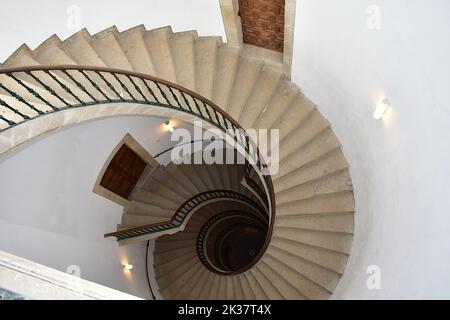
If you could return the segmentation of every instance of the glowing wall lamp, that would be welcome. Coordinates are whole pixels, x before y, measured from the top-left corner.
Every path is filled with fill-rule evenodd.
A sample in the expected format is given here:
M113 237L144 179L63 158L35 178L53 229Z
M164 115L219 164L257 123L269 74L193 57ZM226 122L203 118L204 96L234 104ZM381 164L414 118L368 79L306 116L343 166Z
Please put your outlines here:
M131 271L133 269L133 265L131 264L124 264L123 266L123 270L127 271Z
M174 133L174 126L169 122L171 121L167 121L164 123L164 127L167 128L165 129L172 133L173 131Z
M385 98L378 104L373 114L373 118L377 120L383 119L382 118L390 106L390 104L389 100Z

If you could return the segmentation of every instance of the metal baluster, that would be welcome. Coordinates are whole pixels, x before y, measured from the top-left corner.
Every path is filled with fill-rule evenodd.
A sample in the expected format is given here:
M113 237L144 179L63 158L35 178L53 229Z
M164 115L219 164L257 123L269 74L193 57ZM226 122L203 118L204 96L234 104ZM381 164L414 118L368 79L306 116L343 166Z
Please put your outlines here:
M145 85L147 89L150 93L151 95L157 103L160 103L159 100L154 93L154 91L152 90L148 84L146 79L141 79L142 81Z
M100 88L85 72L86 71L80 70L80 72L89 82L94 88L104 96L107 101L111 101L111 100Z
M12 107L4 101L5 100L0 99L0 105L1 105L12 111L14 113L18 115L26 120L30 119L30 117L24 114L23 114L14 108ZM0 83L0 87L3 87L2 83L1 85Z
M122 88L122 89L126 91L129 96L130 96L132 100L137 101L137 100L131 93L125 85L119 78L117 75L118 74L113 73L112 74L117 81L118 81Z
M133 85L135 89L143 98L146 102L149 102L141 90L129 75L127 75L127 77Z
M201 111L201 110L197 102L196 98L192 97L193 100L197 110L200 115L201 118L206 119Z
M76 80L74 78L67 70L61 70L65 75L69 77L70 80L74 82L77 87L87 95L88 95L90 99L91 99L95 102L98 102L98 100L91 95L83 85ZM86 105L85 103L84 105Z
M43 71L47 74L56 82L60 85L60 87L76 99L80 104L85 105L85 103L77 96L64 84L48 70L45 70L47 71Z
M51 104L38 93L34 90L28 86L19 79L15 77L12 73L7 73L6 75L14 80L20 85L26 89L27 91L40 100L45 104L51 108L55 110L59 110Z
M223 131L223 129L222 124L220 122L217 110L214 108L213 107L214 114L216 118L217 124Z
M5 122L10 126L14 126L16 123L11 120L10 120L6 118L2 115L0 115L0 120L1 120ZM0 131L2 131L1 128ZM1 100L0 103L1 105Z
M211 116L211 115L207 106L203 101L199 100L203 105L208 116L208 119L211 121L209 122L213 122Z
M113 91L119 99L124 101L123 97L118 93L113 85L107 80L106 79L101 72L96 72L105 83L111 91Z
M185 92L180 91L181 94L187 106L190 111L190 112L194 113L192 108L189 103L184 93Z
M237 142L238 142L236 132L236 128L234 124L231 124L231 129L234 137L234 141Z
M169 90L173 97L176 102L181 109L183 109L178 99L171 86L168 86Z
M66 102L63 98L58 95L55 90L54 90L46 84L30 71L26 71L25 73L29 75L49 92L58 99L64 104L67 106L70 106L70 104ZM55 110L57 110L56 108Z
M13 97L20 102L26 105L31 109L41 115L45 114L44 112L38 109L34 106L29 103L22 97L16 93L7 88L0 83L0 88L1 88L7 92ZM24 115L20 115L23 117L27 120L31 118L29 117ZM13 110L15 109L11 108L12 111L15 111Z
M222 118L223 117L226 130L229 130L229 123L228 125L229 120L224 116L222 114Z
M154 83L155 83L163 98L166 100L167 104L171 105L170 104L170 102L167 97L165 93L162 89L159 83L155 81Z

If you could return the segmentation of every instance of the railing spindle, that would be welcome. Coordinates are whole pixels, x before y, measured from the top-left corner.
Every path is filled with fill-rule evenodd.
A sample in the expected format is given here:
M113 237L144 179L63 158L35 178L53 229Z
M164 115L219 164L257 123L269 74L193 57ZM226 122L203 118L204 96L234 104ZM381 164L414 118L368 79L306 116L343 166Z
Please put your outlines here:
M34 111L38 113L39 115L43 115L45 113L29 103L21 96L15 92L12 91L6 87L1 84L0 83L0 88L4 90L10 94L13 97L20 102L24 104ZM31 118L27 116L23 116L26 120L31 119ZM16 114L18 112L17 110ZM12 107L11 109L13 110Z
M31 94L43 102L44 102L44 104L48 106L54 110L58 110L58 108L54 107L50 102L45 99L38 93L35 90L23 83L23 81L14 76L12 73L7 73L6 75L14 80L20 85L24 88Z
M88 81L95 89L96 90L108 101L112 101L111 100L100 88L87 74L87 73L82 70L80 72Z
M64 90L73 97L82 105L84 105L84 102L76 95L64 84L54 75L49 71L51 70L45 70L47 71L43 71L47 74Z
M63 73L72 81L73 81L76 86L87 95L88 95L90 99L91 99L95 102L98 102L98 100L92 96L82 84L76 80L75 79L67 70L62 70Z
M70 104L57 94L55 90L54 90L46 84L39 78L30 71L31 72L25 72L30 76L44 88L49 92L55 97L61 101L61 102L67 106L70 106ZM57 110L57 108L54 108L54 110Z
M30 117L22 113L16 109L12 107L7 103L4 100L0 99L0 105L4 106L5 107L21 117L25 120L31 119L30 118ZM0 84L0 88L4 88L3 85Z
M129 80L133 85L135 89L140 95L145 100L143 101L149 102L139 87L128 74L127 77Z

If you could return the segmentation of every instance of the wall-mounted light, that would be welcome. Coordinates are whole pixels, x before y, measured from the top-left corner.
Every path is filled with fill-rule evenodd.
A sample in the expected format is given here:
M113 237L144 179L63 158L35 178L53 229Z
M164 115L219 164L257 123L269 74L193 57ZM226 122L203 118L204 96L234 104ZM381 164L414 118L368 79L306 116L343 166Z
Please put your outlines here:
M131 264L124 264L123 266L123 270L130 271L133 269L133 265Z
M378 120L382 119L383 115L385 114L387 110L390 106L390 104L389 100L385 98L378 104L373 114L374 119Z
M167 121L164 123L164 127L167 128L165 129L172 133L173 131L174 133L174 126L169 122L171 121Z

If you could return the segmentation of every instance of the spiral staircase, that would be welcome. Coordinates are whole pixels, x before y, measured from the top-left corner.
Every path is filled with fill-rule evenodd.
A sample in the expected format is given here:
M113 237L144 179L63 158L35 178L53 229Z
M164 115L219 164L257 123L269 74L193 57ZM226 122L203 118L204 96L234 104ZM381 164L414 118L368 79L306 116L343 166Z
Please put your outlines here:
M132 114L176 117L188 122L201 119L226 133L229 128L279 129L280 142L279 171L271 176L261 176L261 170L264 160L256 153L256 162L239 166L209 166L171 165L145 171L124 210L122 222L113 234L121 244L155 239L155 274L162 296L168 299L326 299L330 297L345 269L352 242L354 210L354 201L348 165L330 125L313 104L282 72L222 41L220 37L203 37L192 31L173 33L170 27L149 30L139 26L123 32L112 27L94 35L83 29L63 42L56 36L51 37L33 51L24 44L0 66L0 153L5 153L35 137L67 125L105 116ZM244 228L250 234L259 234L256 230L264 230L266 238L255 246L256 253L252 261L238 268L226 268L227 263L217 264L224 256L208 256L208 243L223 245L242 235ZM250 152L250 142L240 136L234 136L243 153ZM208 228L220 229L227 230L222 238L208 235ZM232 214L234 223L226 223L227 212ZM225 229L232 225L242 226L237 229ZM243 221L243 216L252 217L250 222Z

